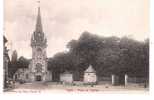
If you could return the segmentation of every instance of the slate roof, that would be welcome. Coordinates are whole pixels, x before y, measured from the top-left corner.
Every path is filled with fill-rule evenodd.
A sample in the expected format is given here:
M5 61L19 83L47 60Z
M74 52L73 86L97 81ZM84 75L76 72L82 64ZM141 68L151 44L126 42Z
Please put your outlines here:
M96 72L92 66L93 65L89 65L89 67L84 71L88 73L92 73Z

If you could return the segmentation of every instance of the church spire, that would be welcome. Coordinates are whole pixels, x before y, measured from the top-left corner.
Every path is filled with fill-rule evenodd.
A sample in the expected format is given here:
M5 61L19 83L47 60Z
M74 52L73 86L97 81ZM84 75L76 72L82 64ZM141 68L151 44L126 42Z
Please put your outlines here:
M34 46L43 46L41 47L45 46L46 48L47 44L46 45L47 41L47 40L44 34L42 25L41 18L40 6L38 6L38 13L36 21L36 25L34 33L32 35L31 40L31 44L32 48ZM40 3L39 0L38 3Z
M40 6L38 8L38 12L37 19L35 32L38 33L42 33L43 31L41 20L41 17Z

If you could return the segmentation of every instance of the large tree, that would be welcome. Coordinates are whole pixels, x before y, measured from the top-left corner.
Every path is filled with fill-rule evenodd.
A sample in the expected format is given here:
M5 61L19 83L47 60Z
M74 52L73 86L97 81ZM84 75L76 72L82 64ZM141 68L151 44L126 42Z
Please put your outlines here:
M94 68L95 69L98 76L99 77L112 75L110 74L116 74L120 75L129 74L130 76L143 77L147 77L149 72L149 40L143 41L143 42L132 39L128 37L124 37L120 38L112 36L113 37L101 37L90 33L86 31L81 34L81 35L78 40L72 40L67 44L68 52L65 52L57 53L54 57L49 59L49 64L50 68L52 65L53 70L58 70L56 71L60 73L66 71L64 70L69 70L74 72L74 74L77 73L76 77L79 76L76 80L80 80L81 76L83 76L83 73L86 68L88 68L89 64L91 64Z
M12 54L11 62L13 63L17 62L17 56L18 58L17 54L17 51L15 49Z
M28 67L30 60L25 58L26 57L21 56L21 58L20 56L18 60L13 60L13 62L10 62L9 65L9 77L12 78L13 78L14 73L20 68L28 68ZM15 55L15 57L16 57L16 56Z

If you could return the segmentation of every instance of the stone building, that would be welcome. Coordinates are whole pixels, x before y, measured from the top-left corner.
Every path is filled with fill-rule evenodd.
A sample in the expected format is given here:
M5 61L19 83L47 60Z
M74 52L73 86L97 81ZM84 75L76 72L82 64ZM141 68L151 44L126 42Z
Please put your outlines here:
M47 44L47 40L43 31L42 23L41 20L41 16L40 7L38 7L38 12L36 24L35 30L32 35L31 38L32 55L32 60L30 62L28 69L19 69L15 74L14 78L21 79L22 76L22 78L25 82L35 82L39 81L42 82L51 81L52 79L52 74L49 70L48 72L47 65L47 57L46 52ZM23 72L23 74L21 75L20 76L21 72Z
M96 83L97 81L97 77L96 72L93 68L92 65L88 65L90 66L85 70L84 75L84 83Z
M29 68L30 74L29 72L29 77L32 82L35 81L50 81L52 77L51 76L51 72L48 71L47 66L47 57L46 52L47 44L47 40L43 31L43 29L41 19L40 7L38 7L38 13L36 25L35 31L33 33L31 39L32 55L32 61L30 63Z
M19 68L15 73L13 77L15 81L22 82L30 82L29 74L29 70L26 68Z
M64 83L72 83L73 81L73 74L70 72L66 71L66 72L60 74L60 81Z

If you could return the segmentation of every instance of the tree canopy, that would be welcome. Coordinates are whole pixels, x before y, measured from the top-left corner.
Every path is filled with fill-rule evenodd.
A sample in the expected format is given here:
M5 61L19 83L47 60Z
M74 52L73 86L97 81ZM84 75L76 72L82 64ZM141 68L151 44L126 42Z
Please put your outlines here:
M20 68L28 68L28 66L30 62L30 60L25 58L26 57L21 56L21 58L20 56L18 60L16 54L17 56L17 52L15 53L13 53L12 58L16 58L14 59L10 62L9 63L8 68L9 72L8 70L9 74L9 77L12 78L15 72Z
M107 76L113 74L129 74L130 76L147 77L148 77L149 72L149 41L148 39L144 41L143 42L132 39L128 37L124 37L120 38L112 36L113 37L102 37L92 34L88 32L83 32L81 36L80 36L78 40L72 40L67 44L67 48L70 50L68 52L64 52L58 53L52 58L49 59L49 62L48 67L54 71L55 68L59 69L60 73L66 70L69 70L74 72L78 71L79 73L83 73L86 68L88 68L89 64L91 64L94 68L95 69L98 76Z

